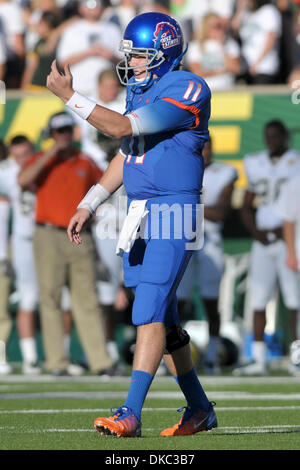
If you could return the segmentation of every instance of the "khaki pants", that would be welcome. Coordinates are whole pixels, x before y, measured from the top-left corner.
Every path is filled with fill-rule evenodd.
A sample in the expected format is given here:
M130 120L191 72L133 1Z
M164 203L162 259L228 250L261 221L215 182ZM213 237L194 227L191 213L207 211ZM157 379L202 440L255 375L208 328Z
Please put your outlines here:
M11 283L11 279L7 276L1 273L0 274L0 341L2 341L6 344L8 341L12 326L12 320L10 316L8 311L9 307L8 303Z
M61 291L68 277L69 282L72 307L72 315L76 326L80 341L86 355L91 370L95 372L109 367L113 364L106 351L106 342L100 307L96 292L95 277L94 245L90 233L83 233L83 245L77 246L69 242L66 231L54 227L36 226L34 238L34 249L36 268L40 291L40 300L42 335L47 364L50 370L66 368L68 362L63 349L63 319L61 309Z

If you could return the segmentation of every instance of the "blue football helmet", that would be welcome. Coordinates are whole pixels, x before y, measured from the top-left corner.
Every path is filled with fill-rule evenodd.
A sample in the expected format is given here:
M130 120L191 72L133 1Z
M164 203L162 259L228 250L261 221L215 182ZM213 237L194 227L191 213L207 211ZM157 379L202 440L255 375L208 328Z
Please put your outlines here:
M168 15L156 12L148 12L137 16L130 22L125 30L123 38L120 45L120 50L125 56L123 60L117 64L116 68L120 81L124 85L133 85L144 86L150 84L153 79L153 74L160 77L166 73L175 69L179 66L181 59L186 52L187 48L183 51L183 33L177 21ZM136 80L130 80L137 68L146 68L146 76L142 81ZM140 56L145 56L145 64L136 66L130 66L131 55Z

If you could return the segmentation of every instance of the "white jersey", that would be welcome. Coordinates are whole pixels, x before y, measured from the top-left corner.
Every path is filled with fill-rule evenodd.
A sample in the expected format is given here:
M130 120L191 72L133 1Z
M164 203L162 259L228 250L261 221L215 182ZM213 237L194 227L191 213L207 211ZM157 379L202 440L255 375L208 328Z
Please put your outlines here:
M198 41L194 40L190 42L186 57L186 61L188 66L193 63L197 63L207 72L212 72L216 75L207 76L205 79L210 89L214 91L227 89L233 87L235 83L235 75L231 72L220 73L225 67L225 60L226 56L235 59L240 58L240 49L238 43L229 37L223 45L218 41L212 39L208 39L203 42L202 47Z
M233 183L237 180L238 176L237 170L232 166L219 162L215 161L206 167L204 171L202 195L202 202L208 207L216 205L222 192L226 186ZM219 239L221 235L222 222L216 222L205 219L204 226L205 234L210 238Z
M17 181L18 174L20 170L19 166L13 158L9 158L0 163L0 194L7 198L10 202L13 214L12 231L13 235L25 238L32 238L34 229L35 199L35 194L26 190L22 190Z
M99 44L110 51L116 56L122 58L119 52L119 46L121 39L121 34L119 28L115 25L109 22L99 21L91 23L83 19L81 19L68 27L62 35L57 48L57 58L59 62L65 61L70 57L85 51L95 44ZM103 70L111 67L111 62L103 57L94 55L86 58L72 65L71 70L73 77L73 85L75 90L94 98L97 90L97 84L99 75Z
M250 66L255 64L267 42L269 33L275 33L278 39L281 34L281 29L282 27L280 14L277 8L273 5L265 5L253 12L249 12L245 13L243 23L240 29L240 34L242 42L242 54ZM257 69L257 73L264 74L274 74L277 72L279 65L279 41L276 41L275 45L271 49L258 64Z
M276 208L279 214L283 217L284 221L294 223L295 231L295 243L296 253L299 265L300 267L300 174L298 174L287 183L283 187L279 198L278 199Z
M259 197L258 206L256 213L256 224L258 229L265 230L272 230L282 225L282 219L279 215L276 209L276 202L281 190L282 184L291 178L296 174L300 172L300 153L292 149L286 152L278 159L274 161L269 157L268 151L263 151L250 155L246 155L244 159L244 166L249 185L248 190L254 193Z

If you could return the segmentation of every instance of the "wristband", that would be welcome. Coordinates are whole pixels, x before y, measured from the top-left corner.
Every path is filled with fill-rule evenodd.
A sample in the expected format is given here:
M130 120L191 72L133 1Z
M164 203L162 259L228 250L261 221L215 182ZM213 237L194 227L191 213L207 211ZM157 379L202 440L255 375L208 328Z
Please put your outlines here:
M97 104L96 102L86 97L75 91L71 98L70 98L68 102L66 102L66 106L78 115L83 119L86 120L90 115Z
M83 208L89 210L89 212L93 215L96 211L100 204L101 204L108 199L108 198L111 194L104 187L98 183L98 184L92 186L85 196L82 200L77 207L77 209L79 209Z

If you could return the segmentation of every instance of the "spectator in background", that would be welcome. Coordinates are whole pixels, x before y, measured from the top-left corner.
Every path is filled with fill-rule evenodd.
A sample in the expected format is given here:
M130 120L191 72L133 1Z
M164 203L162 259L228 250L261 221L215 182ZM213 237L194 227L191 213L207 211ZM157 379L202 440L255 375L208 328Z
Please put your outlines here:
M238 177L236 169L226 164L213 160L212 143L210 139L203 148L203 156L205 168L203 182L204 224L204 247L195 253L187 268L177 291L177 295L179 302L180 314L183 310L184 304L191 297L193 284L196 283L203 301L209 327L209 340L204 360L204 373L217 374L221 371L218 361L218 350L220 343L220 315L218 309L219 290L224 268L224 254L222 232L223 223L231 209L231 202L234 184Z
M224 23L225 27L228 27L232 16L235 0L170 0L170 8L171 14L181 21L184 25L185 36L187 41L191 40L196 32L201 21L208 13L214 13L221 17L221 21Z
M277 83L280 64L279 47L279 41L282 30L281 17L279 11L271 2L271 0L238 0L236 12L231 24L234 31L240 37L241 43L241 53L245 62L245 70L244 75L245 79L248 84L270 84Z
M138 0L120 0L117 5L113 6L109 6L109 7L105 9L102 19L105 21L113 22L120 30L122 32L124 31L128 23L136 16L137 12L137 8L139 3Z
M59 113L52 116L49 122L49 131L55 143L48 151L35 154L19 174L19 183L23 189L36 185L36 226L34 238L34 250L40 293L41 321L44 347L48 369L55 375L68 375L69 358L67 358L63 346L63 321L61 311L61 292L68 279L70 288L73 317L90 369L100 374L114 373L108 369L113 364L106 351L106 343L101 322L102 318L96 291L94 253L95 247L90 233L86 231L84 247L81 251L70 245L65 233L69 218L88 189L98 181L101 171L89 158L73 147L73 133L74 121L68 113Z
M225 25L220 16L213 13L208 13L203 19L195 35L195 39L190 43L186 58L186 65L190 71L204 78L212 91L217 90L225 90L234 87L236 77L240 71L240 51L239 46L236 41L228 37Z
M27 6L23 8L23 17L26 25L25 44L26 51L32 51L41 37L40 32L40 28L39 26L41 18L44 13L51 13L56 16L59 20L59 22L63 21L64 17L61 9L57 4L56 0L32 0Z
M26 65L22 80L21 89L35 89L39 87L45 88L46 84L46 78L52 63L56 56L56 53L49 41L51 34L58 26L60 21L56 14L49 11L42 14L38 24L36 30L40 38L37 42L33 50L27 53L26 60Z
M57 60L62 68L65 64L69 64L74 78L74 88L79 92L95 98L97 91L97 82L99 74L113 63L117 62L121 56L118 50L121 38L120 30L116 25L101 20L102 15L104 8L103 0L80 0L79 11L81 19L70 26L63 33L57 49Z
M24 41L25 25L23 19L21 6L19 6L17 2L8 0L0 0L0 21L2 25L4 35L6 52L7 59L6 64L6 70L4 80L7 88L19 88L24 67L25 52Z

